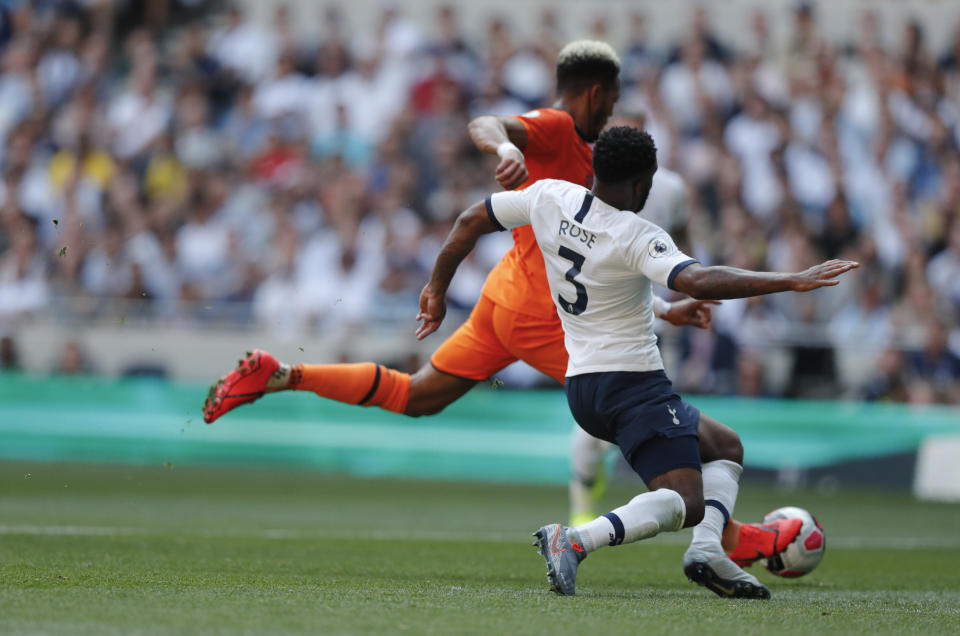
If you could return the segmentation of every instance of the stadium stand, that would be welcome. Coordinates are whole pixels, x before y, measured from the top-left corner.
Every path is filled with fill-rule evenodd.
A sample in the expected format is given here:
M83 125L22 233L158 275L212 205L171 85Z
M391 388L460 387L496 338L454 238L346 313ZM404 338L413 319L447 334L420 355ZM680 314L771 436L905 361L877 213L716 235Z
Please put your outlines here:
M502 18L468 32L454 5L437 5L432 23L413 22L390 3L361 30L350 30L338 10L329 7L313 37L302 37L282 4L267 21L251 21L241 8L209 2L50 2L0 2L0 300L1 370L19 367L17 335L24 326L52 316L60 324L130 323L176 325L187 331L221 325L282 335L322 333L335 340L378 328L411 331L419 290L456 213L495 188L491 160L475 151L465 132L469 118L483 113L514 114L549 103L556 52L568 37L551 10L529 9L537 36L520 39ZM660 163L681 173L689 185L693 252L705 263L780 270L802 269L823 258L852 258L863 265L842 290L724 302L712 333L665 332L680 390L723 394L846 397L919 403L960 401L960 24L948 47L932 49L920 22L909 22L897 42L882 38L877 14L865 11L846 43L823 38L814 4L790 6L787 37L772 37L766 12L755 10L748 30L734 43L715 32L705 10L694 10L684 37L665 47L652 44L644 15L632 13L628 38L614 41L624 61L621 115L643 114L660 150ZM450 296L460 309L469 309L509 236L490 239L456 280ZM58 366L79 371L101 368L96 349L71 340ZM604 39L608 25L598 19L591 35Z

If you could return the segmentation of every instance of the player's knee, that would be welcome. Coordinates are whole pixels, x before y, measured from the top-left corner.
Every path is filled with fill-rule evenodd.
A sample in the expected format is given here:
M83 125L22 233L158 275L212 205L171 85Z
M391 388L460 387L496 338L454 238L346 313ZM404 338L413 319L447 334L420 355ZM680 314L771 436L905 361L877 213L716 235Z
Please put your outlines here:
M429 381L429 374L422 370L412 375L407 404L404 410L404 415L411 417L419 417L432 415L438 413L444 409L446 405L445 401L437 399L437 392Z
M743 465L743 446L740 437L735 432L724 444L723 451L724 459Z
M475 385L477 381L449 376L436 371L429 363L412 375L409 387L407 403L403 413L411 417L429 416L442 412L447 406L455 401Z
M727 428L718 434L715 440L718 459L725 459L742 465L743 461L743 446L739 435L731 429Z

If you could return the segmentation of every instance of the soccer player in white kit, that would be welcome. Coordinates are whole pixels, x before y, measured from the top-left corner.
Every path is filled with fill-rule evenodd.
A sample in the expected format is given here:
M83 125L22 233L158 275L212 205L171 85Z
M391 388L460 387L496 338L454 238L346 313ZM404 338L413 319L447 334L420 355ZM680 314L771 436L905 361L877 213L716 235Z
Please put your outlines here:
M546 560L551 588L559 594L574 595L577 569L589 553L606 545L618 545L693 526L693 539L682 560L686 577L727 598L770 598L769 590L728 558L721 547L721 534L734 509L742 466L742 447L737 433L680 399L665 374L653 330L651 281L700 299L738 298L784 291L805 291L837 284L836 277L858 265L851 261L830 261L798 273L755 272L727 267L704 267L678 250L667 232L636 214L645 204L657 166L655 144L647 133L631 127L615 127L603 133L595 144L593 160L595 178L592 190L563 181L543 180L522 191L496 193L462 213L439 253L431 279L421 292L418 337L434 332L445 316L445 293L457 268L482 234L530 224L544 257L549 285L563 325L569 360L565 387L570 408L578 424L595 437L617 444L628 462L650 489L610 512L577 527L549 524L537 530L535 544Z
M574 526L595 518L594 504L604 489L603 466L606 455L615 445L590 435L582 427L576 426L572 436L571 453L571 480L569 484L570 520ZM686 187L680 174L659 167L654 176L650 192L642 211L642 216L649 221L667 231L681 248L685 247L686 227L689 218ZM653 300L655 312L662 315L669 304L655 294Z

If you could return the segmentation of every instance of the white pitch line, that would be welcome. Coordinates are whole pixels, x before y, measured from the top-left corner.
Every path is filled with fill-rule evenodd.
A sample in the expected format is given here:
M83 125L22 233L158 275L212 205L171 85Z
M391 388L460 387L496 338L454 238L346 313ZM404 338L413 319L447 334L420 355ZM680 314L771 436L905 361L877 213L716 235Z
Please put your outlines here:
M321 527L314 530L270 529L255 529L235 530L211 528L204 529L152 528L111 526L0 524L0 535L75 536L137 536L150 537L174 535L207 538L242 538L275 540L330 539L359 539L377 541L432 541L449 542L460 541L502 543L517 543L526 539L525 534L497 532L486 533L419 530L391 530L367 529L351 531L331 530ZM846 536L832 538L828 536L828 548L865 549L960 549L960 537L868 537ZM685 545L689 540L686 534L676 535L663 535L655 540L659 543L673 545Z
M352 531L334 530L319 527L315 530L267 529L251 529L235 530L211 528L201 529L190 529L163 527L155 528L108 526L48 525L0 524L0 535L95 536L134 536L153 537L174 535L207 538L244 538L278 540L317 539L358 539L378 541L441 541L446 542L459 541L516 542L518 534L498 532L484 533L459 533L446 531L410 530L405 531L369 529Z

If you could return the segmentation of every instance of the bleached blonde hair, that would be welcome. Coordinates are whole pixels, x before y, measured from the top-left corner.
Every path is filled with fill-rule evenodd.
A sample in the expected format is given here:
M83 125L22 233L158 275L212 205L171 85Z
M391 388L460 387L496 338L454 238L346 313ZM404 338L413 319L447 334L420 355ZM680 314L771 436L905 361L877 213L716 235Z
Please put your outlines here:
M578 40L569 43L562 48L558 56L557 65L557 88L559 92L578 88L582 85L599 81L606 85L613 83L619 75L620 67L620 60L614 49L606 42L594 40Z

